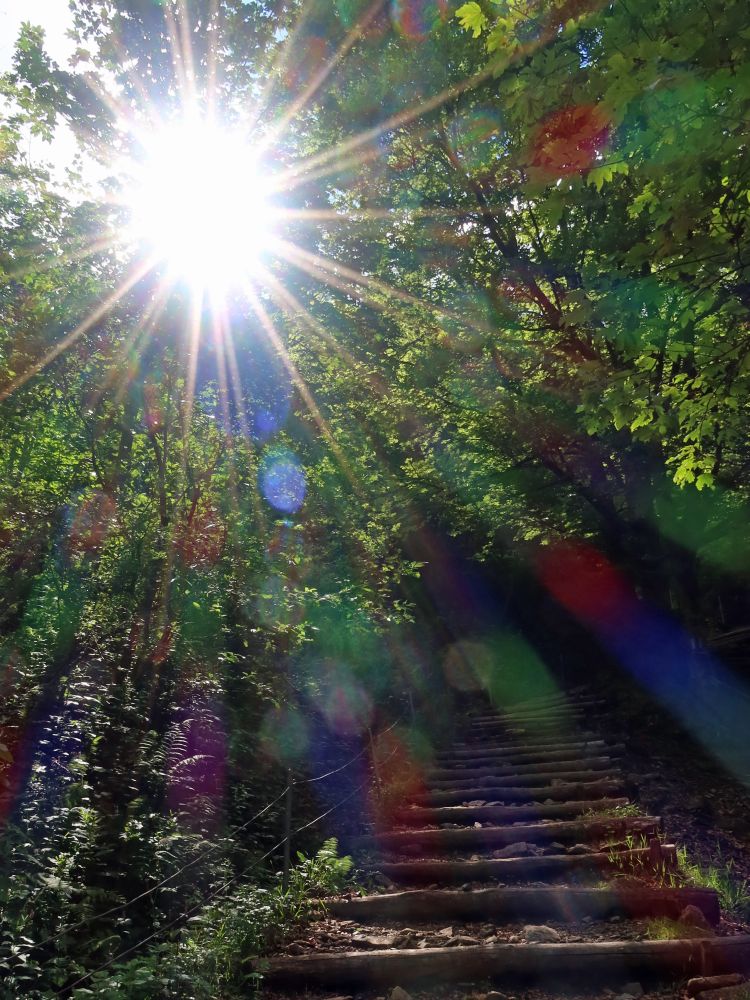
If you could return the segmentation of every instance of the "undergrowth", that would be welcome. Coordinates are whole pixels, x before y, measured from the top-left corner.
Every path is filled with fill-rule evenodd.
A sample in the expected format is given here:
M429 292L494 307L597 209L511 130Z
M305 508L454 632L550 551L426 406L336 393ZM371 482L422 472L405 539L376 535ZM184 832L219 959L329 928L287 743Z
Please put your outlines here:
M737 873L734 860L723 856L721 848L717 845L713 861L704 865L690 858L687 848L683 846L677 848L676 865L661 865L655 869L649 857L625 857L620 851L624 847L630 852L649 847L649 838L643 835L627 835L623 841L607 843L604 848L607 852L610 865L619 872L655 878L663 885L675 888L686 886L702 887L714 890L717 894L722 911L742 920L750 920L750 880Z
M679 921L663 917L647 920L646 934L647 938L653 940L676 940L688 938L704 938L706 933L703 929L685 924Z
M736 873L733 858L724 859L721 850L717 845L714 861L707 865L702 865L690 859L686 847L677 847L677 868L676 877L681 883L709 888L716 891L722 910L743 919L750 917L750 881Z
M336 838L330 838L312 858L298 852L297 863L291 868L288 888L283 890L281 872L268 877L267 884L239 885L233 892L210 904L186 922L172 938L156 942L140 954L95 972L66 994L76 1000L94 997L103 1000L236 1000L256 994L262 980L264 965L263 955L274 949L309 920L324 910L324 897L342 891L350 881L352 862L349 856L339 857ZM4 961L6 978L0 994L3 998L22 995L30 1000L39 1000L54 995L45 990L43 982L31 986L30 970ZM78 973L67 978L68 989L87 974L87 970L80 966Z
M629 803L610 807L591 807L582 814L586 817L642 817L643 813L639 806L633 803Z

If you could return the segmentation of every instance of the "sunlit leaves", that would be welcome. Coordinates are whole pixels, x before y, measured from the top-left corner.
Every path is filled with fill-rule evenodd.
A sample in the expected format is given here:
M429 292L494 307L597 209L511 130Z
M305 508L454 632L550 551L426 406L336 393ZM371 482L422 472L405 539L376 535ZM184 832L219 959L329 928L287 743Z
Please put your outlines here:
M463 29L471 32L474 38L478 38L486 28L488 23L488 19L481 7L475 0L470 0L456 10L455 15L459 21Z

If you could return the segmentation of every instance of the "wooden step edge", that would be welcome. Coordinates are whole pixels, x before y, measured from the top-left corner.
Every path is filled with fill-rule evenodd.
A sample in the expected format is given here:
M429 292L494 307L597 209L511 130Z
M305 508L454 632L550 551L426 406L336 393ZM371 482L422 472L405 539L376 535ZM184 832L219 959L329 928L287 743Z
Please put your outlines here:
M540 746L544 744L566 742L595 742L603 740L601 734L584 729L579 729L562 733L557 728L549 732L536 732L518 736L505 733L499 734L489 734L469 740L454 740L452 747L458 750L474 751L478 747L486 746L488 740L502 738L505 745L513 749L528 746L533 747Z
M326 903L326 909L334 917L365 922L383 920L434 921L438 914L440 920L471 920L491 917L505 921L538 919L545 922L551 920L573 924L587 917L602 921L616 915L632 919L659 917L677 920L685 907L691 905L697 907L712 925L717 925L721 918L718 893L711 889L686 887L682 888L619 887L614 884L604 888L550 886L485 888L468 891L447 889L402 891Z
M605 700L597 698L589 698L572 702L561 702L522 711L504 711L493 716L479 717L473 717L467 721L471 725L480 726L506 722L510 720L532 718L541 718L551 715L562 713L576 712L581 713L588 709L606 705Z
M567 701L572 698L581 697L589 697L590 693L587 687L581 685L570 689L557 691L516 702L508 708L513 709L521 708L527 706L541 705L562 700ZM469 717L491 715L501 712L508 709L500 707L494 707L487 711L469 713Z
M508 745L495 747L491 744L479 743L471 748L451 749L442 750L435 754L435 760L449 759L454 760L470 760L477 757L491 756L500 759L525 754L543 754L555 752L570 752L593 751L604 747L621 745L622 741L614 742L603 739L581 739L575 736L551 739L542 743L530 742L520 742L514 745Z
M390 830L357 837L352 840L353 847L360 849L380 849L397 848L402 845L431 846L446 849L470 848L481 845L506 846L520 842L537 844L550 841L571 842L581 842L637 834L647 836L656 835L662 826L661 817L648 816L638 817L618 817L597 816L589 818L566 821L557 821L473 828Z
M549 799L562 802L572 800L618 797L630 790L631 784L625 780L605 778L597 781L585 782L568 782L555 785L495 787L491 789L470 788L441 791L423 792L415 800L416 805L427 808L440 808L461 805L472 800L497 801L502 805L514 803L538 802L542 803ZM487 794L491 791L498 794Z
M618 809L629 804L629 799L624 798L605 798L597 800L567 800L549 803L536 801L517 805L501 806L479 806L409 807L396 810L393 815L394 821L401 825L408 825L413 822L420 822L428 824L449 822L468 823L477 821L492 822L512 822L526 818L552 818L556 816L580 817L586 813Z
M472 734L479 735L494 732L508 731L519 726L532 726L536 728L541 728L545 726L560 725L576 722L591 715L589 711L582 711L558 713L536 717L520 717L513 719L507 719L499 720L495 723L489 723L471 726L467 731Z
M621 777L620 769L615 766L606 766L589 769L582 766L556 770L539 770L508 774L503 774L486 777L469 778L474 788L490 788L511 787L522 782L530 787L536 784L546 784L557 779L566 781L601 780L608 778L615 780ZM429 783L429 791L452 791L466 786L466 782L461 779L455 779L450 781L438 781L434 780Z
M608 873L614 870L636 870L641 867L650 871L661 868L672 870L677 864L676 846L663 844L654 838L649 846L627 850L599 851L589 854L547 854L498 859L486 858L477 861L461 860L421 860L383 861L379 863L379 871L397 883L453 885L476 881L497 880L502 882L519 881L535 877L564 876L573 872Z
M589 715L601 708L605 708L604 703L599 701L593 701L580 705L561 706L546 712L526 712L516 715L502 715L495 719L488 719L483 722L472 722L468 725L474 731L512 725L529 722L543 722L550 720L577 718L584 715Z
M466 778L505 777L515 774L535 773L544 770L554 771L559 765L559 770L572 770L578 765L592 769L615 768L623 755L614 754L610 756L573 757L552 760L527 761L495 766L456 768L429 768L424 771L424 780L428 782L462 781Z
M625 750L624 744L612 744L605 747L594 746L590 750L582 749L568 749L522 752L505 756L484 756L480 751L472 758L454 758L436 763L440 766L435 766L433 770L465 769L490 766L505 766L510 768L517 764L553 761L558 760L585 760L589 758L612 757L622 755Z
M546 740L540 743L531 742L508 745L496 745L484 743L480 743L470 749L464 748L455 748L438 751L435 755L435 759L466 757L469 758L477 754L494 755L515 754L521 752L545 751L558 749L572 749L602 746L606 745L606 741L600 738L587 740L572 738L567 740L554 739Z
M403 949L273 958L260 962L260 969L265 968L265 980L274 985L305 987L384 986L422 982L442 983L452 981L492 979L507 981L572 980L587 985L594 981L620 984L628 979L679 978L690 976L740 971L750 968L750 934L732 937L645 941L606 941L575 943L519 944L502 943L455 948Z

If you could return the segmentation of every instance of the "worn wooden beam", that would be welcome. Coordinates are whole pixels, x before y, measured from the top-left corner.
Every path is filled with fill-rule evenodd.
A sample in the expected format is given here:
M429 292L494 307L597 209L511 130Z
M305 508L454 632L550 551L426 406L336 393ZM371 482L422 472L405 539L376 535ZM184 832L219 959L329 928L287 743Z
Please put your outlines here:
M492 755L486 756L479 750L473 760L461 758L440 762L440 766L431 769L431 773L442 776L442 772L457 772L466 773L491 768L514 769L517 765L563 761L596 759L604 757L612 758L621 755L625 749L623 744L611 744L603 753L601 746L588 749L584 746L578 749L568 747L560 749L521 751L498 757Z
M603 748L607 745L605 741L601 739L586 741L573 737L565 740L553 738L538 743L532 742L499 745L490 743L480 743L469 749L460 747L442 751L436 754L436 760L441 761L448 759L472 759L478 755L484 756L503 757L523 752L538 751L542 752L560 749L570 749L574 750Z
M438 785L443 783L478 779L500 778L515 775L519 776L529 774L553 772L558 768L562 771L581 770L604 770L611 771L616 769L616 759L608 756L574 757L568 760L542 761L511 765L502 764L479 768L428 769L425 773L425 780L431 784Z
M625 798L609 798L596 800L567 800L562 802L546 803L536 801L520 805L500 806L488 806L409 807L396 810L393 819L395 823L406 825L429 825L449 822L461 824L466 824L478 821L503 824L532 819L559 818L577 817L591 811L605 812L627 805L629 800Z
M490 917L501 921L529 920L576 922L588 917L599 921L618 915L633 919L648 917L664 917L676 920L688 904L697 907L712 925L720 922L720 906L716 891L702 888L679 888L619 887L615 884L605 888L592 888L557 886L488 888L469 891L453 890L412 890L327 903L327 910L335 917L365 922L395 920L434 921L439 914L440 920L478 920Z
M454 948L403 949L273 958L267 964L266 981L272 984L299 987L383 986L421 982L441 985L449 981L492 979L530 982L563 980L588 987L593 981L621 984L629 979L638 980L655 977L679 978L704 972L708 967L713 972L738 971L750 968L750 935L738 935L734 937L644 941L605 941L573 943L527 944L496 944Z
M379 871L399 884L462 884L475 881L498 880L504 883L538 878L567 876L573 873L603 873L618 869L626 871L637 870L642 867L648 869L663 865L671 869L676 863L676 849L674 845L662 845L655 841L652 846L641 848L608 852L599 851L588 855L572 855L564 854L529 856L505 859L455 860L430 861L426 860L400 861L394 862L384 861L379 864Z
M416 799L422 804L434 807L456 805L473 800L498 801L503 804L515 802L542 802L548 799L560 801L614 797L627 790L628 782L607 778L588 782L562 782L555 784L535 786L484 787L471 787L440 791L427 791Z

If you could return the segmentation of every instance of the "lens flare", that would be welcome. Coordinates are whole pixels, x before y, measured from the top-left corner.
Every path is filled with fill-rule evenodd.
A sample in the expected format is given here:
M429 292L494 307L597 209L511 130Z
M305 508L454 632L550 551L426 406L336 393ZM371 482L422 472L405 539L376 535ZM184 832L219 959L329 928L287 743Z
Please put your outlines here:
M278 510L288 514L295 513L303 504L306 492L306 480L304 470L294 455L286 450L269 453L263 461L260 472L260 485L262 494L269 503Z
M273 213L269 198L270 185L259 164L257 155L250 144L214 123L198 119L189 119L142 140L143 158L138 167L128 202L132 238L165 264L171 276L199 289L215 290L227 288L254 274L261 265L261 257L272 241Z

